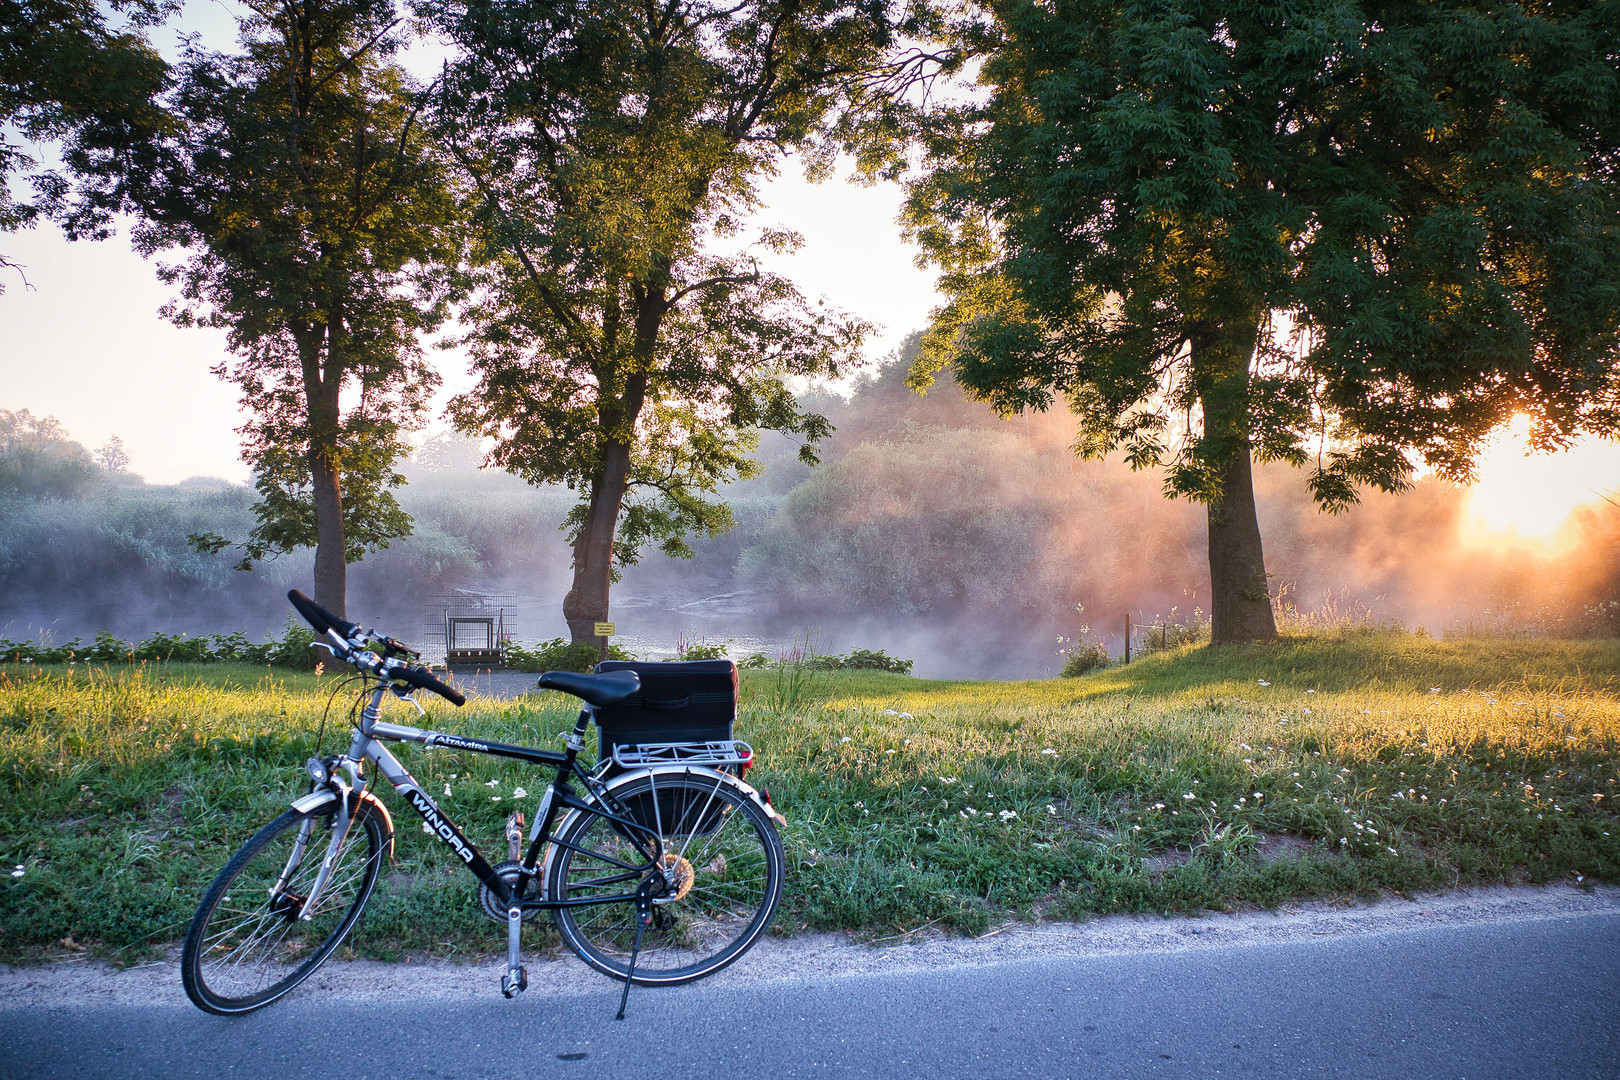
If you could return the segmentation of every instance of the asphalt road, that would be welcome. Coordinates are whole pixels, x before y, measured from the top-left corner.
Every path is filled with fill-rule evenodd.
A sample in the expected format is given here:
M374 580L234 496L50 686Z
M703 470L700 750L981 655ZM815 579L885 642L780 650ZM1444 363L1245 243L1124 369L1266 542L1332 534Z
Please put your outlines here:
M865 1078L1137 1077L1426 1078L1620 1078L1620 908L1605 902L1582 910L1506 919L1411 920L1314 930L1305 922L1286 934L1226 932L1214 919L1160 924L1189 944L1046 955L1039 942L988 962L942 961L863 971L803 956L798 965L766 962L766 976L725 974L685 988L632 991L628 1020L613 1021L618 989L604 980L576 978L577 962L542 966L570 973L558 988L536 987L515 1002L501 1000L485 967L423 974L419 992L408 969L392 969L386 989L362 994L316 984L257 1014L228 1020L199 1013L172 987L102 1001L73 979L43 978L0 998L0 1078L35 1078L458 1078ZM1215 944L1192 936L1216 931Z

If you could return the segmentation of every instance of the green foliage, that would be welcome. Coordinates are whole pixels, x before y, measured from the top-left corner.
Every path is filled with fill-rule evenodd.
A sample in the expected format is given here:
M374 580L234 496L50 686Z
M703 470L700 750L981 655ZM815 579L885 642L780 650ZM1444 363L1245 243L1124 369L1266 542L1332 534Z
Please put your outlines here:
M344 610L344 565L409 533L410 523L389 489L403 481L393 466L409 449L404 433L422 422L438 377L423 358L419 337L445 318L446 280L433 270L456 259L456 202L430 143L422 138L409 78L388 60L404 44L395 12L387 0L341 0L337 3L292 3L241 20L242 52L226 56L189 43L170 103L181 130L164 144L163 166L142 191L137 246L146 254L180 248L184 259L159 270L182 294L165 312L178 324L223 327L235 359L216 366L215 373L237 384L250 419L242 431L259 496L240 569L280 552L316 546L316 601ZM197 534L199 549L218 551L230 542L218 534Z
M100 631L89 646L77 638L60 645L18 642L0 637L0 663L36 664L203 663L231 663L273 666L297 670L314 670L320 657L311 647L316 635L307 626L290 618L285 634L254 645L240 632L192 637L155 632L138 644L120 639L108 631Z
M1355 502L1354 484L1403 487L1418 460L1463 478L1483 437L1515 410L1533 415L1539 445L1554 445L1613 420L1611 362L1620 328L1610 297L1620 288L1620 198L1603 172L1619 138L1620 78L1606 59L1615 16L1601 4L1555 14L1518 5L1401 4L1372 13L1355 5L1220 3L1182 5L1173 19L1155 8L989 4L978 27L988 98L954 112L960 140L935 144L934 171L913 189L909 221L946 274L947 306L917 377L955 361L966 384L1002 409L1039 408L1066 394L1083 419L1087 453L1123 447L1134 464L1167 464L1169 490L1214 502L1216 466L1233 452L1209 426L1171 453L1172 416L1228 393L1261 457L1302 465L1326 436L1309 484L1329 509ZM1255 373L1246 388L1199 370L1198 349L1217 347L1222 319L1247 335ZM1295 337L1273 343L1274 313L1288 315Z
M89 454L82 445L69 439L60 422L53 417L35 418L26 408L15 412L0 409L0 495L9 494L37 497L70 498L80 493L96 476L96 468Z
M1111 660L1105 645L1099 642L1087 642L1082 638L1069 648L1059 652L1066 659L1060 673L1060 677L1071 678L1081 676L1108 666Z
M687 640L683 635L677 643L676 659L680 661L696 661L722 659L726 658L726 646L722 643L700 640L695 642Z
M712 241L731 243L757 198L757 186L791 148L808 144L822 130L841 80L872 65L888 41L884 5L694 5L654 8L608 0L472 7L434 2L423 6L438 29L461 49L440 82L438 118L446 141L481 201L476 299L462 320L478 386L452 403L451 413L461 431L494 439L490 460L533 483L563 482L581 499L566 523L577 575L563 611L577 640L606 613L609 583L650 544L677 558L690 555L689 535L714 536L732 526L732 514L715 494L723 481L756 473L751 457L761 428L801 437L805 461L829 430L824 417L802 410L789 385L797 377L837 374L843 358L854 356L867 326L812 306L783 278L760 269L755 253L721 254ZM779 253L796 245L797 237L767 229L754 246Z
M71 236L105 237L113 214L124 207L130 183L141 183L143 170L151 165L151 139L167 127L167 118L153 100L167 81L168 67L142 33L142 26L156 20L166 7L156 0L101 5L87 0L0 0L0 124L22 136L22 143L0 140L0 233L32 225L45 215L61 221ZM29 144L53 147L65 168L42 167ZM109 9L133 13L132 25L120 29L109 25ZM0 252L0 270L16 267ZM32 188L32 198L22 194L24 177Z
M855 649L844 655L811 655L806 662L816 670L881 671L907 675L911 674L915 661L888 656L884 650Z
M1610 58L1616 27L1613 6L1405 2L1393 4L1244 2L1031 4L993 1L970 10L948 35L951 47L980 56L983 93L937 111L917 127L929 164L911 188L905 215L947 294L912 378L921 387L946 367L973 393L1008 415L1065 400L1081 421L1077 449L1093 457L1119 450L1134 467L1164 466L1166 491L1210 504L1214 639L1273 633L1249 478L1249 457L1309 467L1308 489L1331 512L1357 502L1359 485L1402 490L1421 463L1450 478L1467 479L1483 439L1516 411L1532 416L1537 446L1561 446L1581 432L1613 430L1620 401L1614 363L1620 332L1620 192L1608 174L1620 141L1620 79Z
M603 657L600 646L590 642L573 642L560 638L554 638L537 644L531 648L508 642L503 648L503 661L507 666L519 671L532 672L559 671L590 672ZM636 658L619 647L609 643L606 658L614 660L631 660Z

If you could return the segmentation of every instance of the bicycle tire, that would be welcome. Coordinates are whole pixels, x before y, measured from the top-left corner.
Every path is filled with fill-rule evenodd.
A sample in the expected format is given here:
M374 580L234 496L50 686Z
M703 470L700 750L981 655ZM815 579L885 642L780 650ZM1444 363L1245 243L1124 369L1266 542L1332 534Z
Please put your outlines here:
M188 998L202 1010L219 1015L239 1015L272 1003L308 978L330 955L354 927L375 887L386 842L386 815L369 800L352 795L354 809L349 831L311 920L298 918L300 902L324 859L337 809L335 801L308 814L289 809L261 829L238 850L205 892L188 929L182 952L182 979ZM296 840L306 822L310 827L307 846L295 863ZM272 893L276 883L287 868L292 874L279 896ZM254 907L243 901L232 902L233 896L259 899Z
M658 774L633 774L615 782L610 790L634 820L660 832L665 850L683 860L691 880L678 898L654 906L654 922L643 930L633 981L642 986L675 985L699 979L725 967L746 952L768 928L780 901L785 873L784 851L771 819L746 792L726 778L694 773ZM595 814L576 812L556 836L557 852L547 884L548 898L558 902L632 893L643 876L624 872L618 864L646 862L611 820ZM618 980L626 977L635 931L635 904L623 902L554 909L554 920L565 943L591 967Z

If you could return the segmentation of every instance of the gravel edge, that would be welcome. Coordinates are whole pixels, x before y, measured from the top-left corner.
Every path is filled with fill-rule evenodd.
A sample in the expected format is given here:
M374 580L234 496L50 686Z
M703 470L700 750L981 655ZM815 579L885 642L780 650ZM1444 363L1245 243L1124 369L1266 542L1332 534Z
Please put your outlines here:
M1601 885L1589 888L1564 885L1467 889L1349 905L1305 903L1236 914L1209 913L1198 917L1108 916L1081 923L1010 924L973 939L921 932L866 944L840 934L806 934L762 941L737 964L708 979L705 984L739 986L771 982L825 981L881 973L978 967L1026 961L1249 947L1311 939L1405 933L1435 927L1461 927L1579 917L1620 915L1620 887ZM64 961L36 967L0 966L0 1011L34 1006L49 998L72 1001L75 1007L102 1005L191 1008L181 991L178 964L170 959L119 970L97 961ZM493 954L467 961L329 962L296 994L335 994L350 1001L500 999L496 986L503 961ZM601 992L607 981L566 953L551 957L528 956L531 995L552 996Z

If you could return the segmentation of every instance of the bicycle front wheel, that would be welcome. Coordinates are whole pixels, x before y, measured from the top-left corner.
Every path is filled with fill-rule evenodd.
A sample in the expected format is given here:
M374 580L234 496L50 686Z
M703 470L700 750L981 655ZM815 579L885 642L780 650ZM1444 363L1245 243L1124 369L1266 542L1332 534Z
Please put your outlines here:
M241 1014L271 1003L309 977L352 930L375 886L387 840L384 813L369 800L352 795L354 811L327 881L312 910L305 911L309 889L329 850L337 809L335 802L308 814L290 809L262 828L234 855L203 896L183 943L182 976L187 996L202 1010L221 1015Z
M558 851L547 885L551 901L580 905L557 908L554 914L562 938L588 965L619 980L627 974L636 932L635 904L630 901L588 903L633 894L646 875L663 872L671 886L654 904L652 923L643 929L633 982L643 985L673 985L701 978L728 965L753 945L772 920L781 897L785 859L772 819L747 794L726 779L697 773L631 775L610 789L632 819L661 840L660 868L651 867L621 826L597 814L578 812L555 837Z

